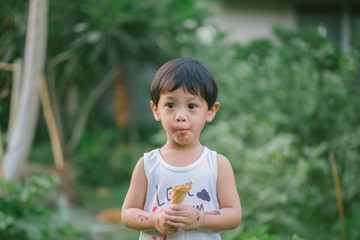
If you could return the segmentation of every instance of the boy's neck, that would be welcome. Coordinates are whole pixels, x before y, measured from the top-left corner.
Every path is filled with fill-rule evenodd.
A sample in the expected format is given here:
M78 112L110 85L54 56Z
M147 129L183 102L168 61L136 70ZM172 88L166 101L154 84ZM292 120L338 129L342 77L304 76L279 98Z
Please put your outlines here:
M169 164L175 167L184 167L190 165L196 161L201 155L205 147L200 144L200 143L194 146L171 146L171 145L167 143L160 150L160 152L164 160Z

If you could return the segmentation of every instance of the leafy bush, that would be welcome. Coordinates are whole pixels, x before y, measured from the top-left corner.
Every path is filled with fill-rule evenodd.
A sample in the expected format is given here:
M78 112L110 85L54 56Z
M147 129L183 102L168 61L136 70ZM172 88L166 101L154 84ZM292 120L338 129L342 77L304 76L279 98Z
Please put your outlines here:
M54 179L46 176L33 176L25 179L23 183L17 182L6 182L0 179L0 239L13 240L51 240L60 239L64 240L79 239L87 234L78 232L70 222L62 218L56 214L47 201L48 194L51 192L55 185Z
M85 132L84 140L80 144L79 150L76 155L72 159L78 182L90 186L113 185L117 185L122 182L126 182L127 183L130 178L136 162L144 152L142 145L137 143L130 144L126 134L127 133L115 128L106 128L108 129L94 130Z
M229 48L227 42L217 38L208 49L199 47L198 57L213 73L219 84L221 106L214 123L206 129L202 137L202 143L226 155L232 163L236 176L238 189L242 202L244 219L240 233L264 226L269 226L270 233L289 239L295 232L310 239L331 239L340 235L342 226L346 227L347 235L355 239L360 237L359 224L360 208L358 204L360 197L358 174L358 160L360 156L360 142L359 111L360 107L359 56L356 51L345 52L337 45L313 30L299 31L290 31L275 27L276 42L267 39L254 41L247 46L234 45ZM328 159L331 151L335 154L342 190L342 196L345 212L345 220L343 224L339 221L333 177Z
M230 240L280 240L283 239L278 236L279 235L269 234L269 227L265 226L262 227L251 229L248 231L232 237L228 236L227 236L223 239ZM295 234L289 239L296 240L304 240L304 239Z

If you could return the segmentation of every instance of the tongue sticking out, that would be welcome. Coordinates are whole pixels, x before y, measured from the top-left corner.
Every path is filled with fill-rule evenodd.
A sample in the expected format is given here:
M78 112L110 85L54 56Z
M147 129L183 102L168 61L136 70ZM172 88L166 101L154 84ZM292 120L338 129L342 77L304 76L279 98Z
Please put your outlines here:
M185 129L180 129L182 130L178 130L178 133L181 135L185 135L187 132L187 130Z

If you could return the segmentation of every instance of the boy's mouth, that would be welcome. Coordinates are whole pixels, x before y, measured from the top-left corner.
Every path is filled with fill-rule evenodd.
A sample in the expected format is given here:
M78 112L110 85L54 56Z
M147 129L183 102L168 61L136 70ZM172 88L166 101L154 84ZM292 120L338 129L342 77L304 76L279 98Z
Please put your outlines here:
M187 133L188 129L178 129L177 132L181 135L185 135Z

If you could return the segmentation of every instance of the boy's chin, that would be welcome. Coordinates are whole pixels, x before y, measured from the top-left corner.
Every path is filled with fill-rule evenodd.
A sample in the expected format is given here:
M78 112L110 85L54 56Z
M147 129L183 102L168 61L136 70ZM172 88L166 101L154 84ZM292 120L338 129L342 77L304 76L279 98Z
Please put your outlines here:
M181 138L183 139L179 139L175 140L176 144L183 147L191 146L196 143L195 142L193 139L187 139Z

